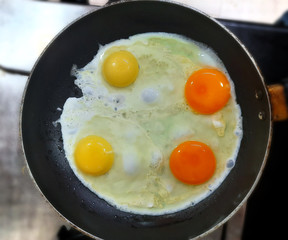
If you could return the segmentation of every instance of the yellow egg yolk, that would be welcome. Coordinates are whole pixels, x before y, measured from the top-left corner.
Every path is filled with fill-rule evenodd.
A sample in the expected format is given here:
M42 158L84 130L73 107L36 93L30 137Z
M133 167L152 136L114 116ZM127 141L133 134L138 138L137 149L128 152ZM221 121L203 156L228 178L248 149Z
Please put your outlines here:
M81 139L77 144L75 150L74 154L75 162L78 168L83 172L92 175L100 175L104 174L110 170L113 164L114 160L114 153L111 145L103 138L98 136L91 135Z
M121 50L122 51L115 52L111 54L104 60L102 68L102 72L105 79L110 85L117 87L124 87L128 86L134 82L138 76L139 68L138 62L134 55L127 51Z
M201 184L209 180L213 175L215 171L216 167L216 160L213 152L210 147L205 144L201 142L193 141L187 141L177 146L173 151L170 156L170 161L169 163L170 169L174 176L180 181L184 183L195 185Z
M192 109L201 114L211 114L216 112L222 108L226 105L230 97L230 85L228 80L224 74L220 71L216 69L202 69L193 73L189 78L186 83L185 88L185 94L186 100L188 104Z

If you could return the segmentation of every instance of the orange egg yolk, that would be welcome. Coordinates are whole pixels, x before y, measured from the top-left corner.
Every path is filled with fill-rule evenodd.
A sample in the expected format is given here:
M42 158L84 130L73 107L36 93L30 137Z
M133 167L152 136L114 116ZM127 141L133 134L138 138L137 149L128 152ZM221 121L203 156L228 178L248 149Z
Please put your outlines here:
M124 87L128 86L133 83L136 79L138 75L139 69L138 61L137 60L133 54L127 51L121 50L122 51L115 52L111 54L104 60L102 68L102 73L104 77L105 80L111 85L117 87Z
M112 147L104 138L97 136L92 135L83 138L77 143L74 154L74 157L76 165L82 172L92 175L100 175L104 174L110 170L113 164L114 160L114 153Z
M186 83L185 88L185 97L188 104L193 110L201 114L211 114L216 112L222 108L226 105L230 97L230 85L228 80L226 76L220 71L216 69L202 69L193 73L189 78Z
M182 143L175 148L170 156L170 161L169 163L171 171L176 178L183 183L195 185L201 184L209 180L213 175L215 171L216 167L216 160L214 154L210 148L210 147L205 144L201 142L193 141L188 141Z

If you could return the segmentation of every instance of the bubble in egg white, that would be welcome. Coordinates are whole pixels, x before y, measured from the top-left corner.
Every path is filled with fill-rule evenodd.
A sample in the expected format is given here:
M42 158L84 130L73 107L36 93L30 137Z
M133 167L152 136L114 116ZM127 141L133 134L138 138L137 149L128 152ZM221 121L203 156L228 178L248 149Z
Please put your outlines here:
M156 101L158 97L159 93L156 89L152 88L147 88L143 90L141 96L143 101L147 103L152 103Z
M231 159L227 161L227 166L226 164L227 168L231 168L234 167L235 163L235 162Z
M124 134L124 136L123 136L127 142L131 143L131 144L135 143L138 137L140 137L138 132L134 131L134 129L128 129Z
M124 171L129 174L131 175L133 174L137 174L137 171L138 173L140 167L139 160L137 155L134 151L131 151L124 153L122 157L123 157L123 163Z

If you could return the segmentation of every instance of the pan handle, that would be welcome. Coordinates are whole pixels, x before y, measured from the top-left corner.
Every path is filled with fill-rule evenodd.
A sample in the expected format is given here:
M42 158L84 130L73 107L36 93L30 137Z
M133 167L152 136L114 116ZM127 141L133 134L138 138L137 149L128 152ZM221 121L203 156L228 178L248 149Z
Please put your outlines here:
M272 110L272 120L275 121L281 121L288 120L288 79L284 79L283 84L276 84L268 85L267 88L269 93Z

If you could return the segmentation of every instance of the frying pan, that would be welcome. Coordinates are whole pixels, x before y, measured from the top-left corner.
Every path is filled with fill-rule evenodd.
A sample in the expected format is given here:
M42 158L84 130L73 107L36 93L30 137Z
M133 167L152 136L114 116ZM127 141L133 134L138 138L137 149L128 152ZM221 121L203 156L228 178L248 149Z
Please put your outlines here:
M37 61L28 80L23 98L20 123L22 143L25 156L31 174L39 189L56 211L75 227L91 237L106 239L174 239L188 239L204 235L212 231L229 219L243 204L250 195L259 179L264 167L267 157L271 139L272 127L270 102L268 92L260 72L251 56L242 44L224 27L215 20L193 8L168 1L127 1L109 5L94 11L78 19L62 31L47 47ZM76 64L79 68L83 67L92 60L99 48L99 44L103 45L119 39L127 38L132 35L146 32L161 32L176 33L206 44L214 49L226 67L235 85L237 100L242 110L243 124L243 137L235 166L225 180L215 192L199 203L179 212L157 216L132 214L118 210L103 200L99 198L82 184L74 174L70 167L63 151L63 142L61 134L61 126L53 124L60 117L61 113L57 108L62 108L67 98L72 96L79 97L83 94L74 84L75 78L70 74L72 66Z

